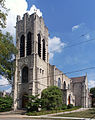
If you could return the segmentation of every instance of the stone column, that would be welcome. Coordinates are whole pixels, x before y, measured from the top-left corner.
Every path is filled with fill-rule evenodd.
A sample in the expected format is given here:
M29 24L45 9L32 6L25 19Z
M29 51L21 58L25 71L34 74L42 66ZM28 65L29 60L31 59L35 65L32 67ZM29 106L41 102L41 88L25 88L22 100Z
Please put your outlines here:
M16 58L16 68L14 81L14 111L18 110L17 109L17 78L18 74L17 69L18 71L18 65L17 67L18 64L18 60Z

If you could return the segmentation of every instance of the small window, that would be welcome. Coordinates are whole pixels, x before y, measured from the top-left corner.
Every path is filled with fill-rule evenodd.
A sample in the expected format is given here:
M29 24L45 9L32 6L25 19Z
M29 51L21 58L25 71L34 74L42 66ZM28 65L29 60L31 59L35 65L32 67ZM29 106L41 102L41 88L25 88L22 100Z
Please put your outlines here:
M59 77L58 80L58 87L61 88L61 81Z
M44 70L42 70L42 74L44 74Z
M40 69L40 74L42 71L42 69Z

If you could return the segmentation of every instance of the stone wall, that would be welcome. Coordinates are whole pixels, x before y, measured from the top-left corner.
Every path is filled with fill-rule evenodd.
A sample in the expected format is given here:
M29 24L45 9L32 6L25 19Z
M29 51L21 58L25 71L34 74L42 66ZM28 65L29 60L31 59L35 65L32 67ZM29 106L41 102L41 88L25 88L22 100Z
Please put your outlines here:
M73 104L75 107L75 97L72 92L71 89L71 79L70 79L61 71L57 68L55 67L57 66L51 66L51 64L49 68L50 68L49 72L50 71L51 78L50 76L51 79L50 80L51 85L53 85L58 86L61 90L62 90L63 98L63 103L67 105L69 104L68 100L70 96L70 104ZM58 85L58 81L60 78L61 82L61 86L60 87ZM65 90L64 87L64 81L66 83Z
M89 95L88 88L88 84L87 75L85 76L78 77L72 78L71 77L72 80L71 85L71 89L75 97L75 105L77 106L88 107L89 105L89 98L88 93Z

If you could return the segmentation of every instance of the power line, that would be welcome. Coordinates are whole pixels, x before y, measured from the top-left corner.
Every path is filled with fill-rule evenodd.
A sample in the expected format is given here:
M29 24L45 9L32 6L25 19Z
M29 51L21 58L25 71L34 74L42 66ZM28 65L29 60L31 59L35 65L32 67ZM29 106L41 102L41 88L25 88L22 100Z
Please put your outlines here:
M68 48L69 47L69 48L75 46L79 46L77 45L83 44L88 42L93 41L95 40L95 38L88 40L76 43L77 44L68 45L68 46L64 46L64 48Z
M49 76L36 79L34 79L30 82L35 82L41 85L46 86L48 86L39 82L40 79L44 79L49 77L62 75L70 74L83 71L91 69L95 69L95 65L94 67L90 67L81 69L74 71L63 73L55 75L53 75ZM11 85L9 84L4 84L7 85ZM4 86L5 85L0 85L0 86ZM58 82L55 80L54 80L54 81ZM39 81L34 81L37 80Z
M66 74L70 74L83 71L91 69L95 69L95 67L87 67L89 68L85 68L78 70L69 72L63 73Z
M88 42L93 41L95 40L95 38L88 40L77 43L72 45L66 46L64 46L64 48L68 48L69 46L69 48L75 46ZM87 68L75 71L63 73L58 75L69 74L77 72L83 71L87 69L95 69L95 67L90 67L92 68ZM4 85L0 85L0 86L4 86L7 85L5 86L10 85L12 84L6 84ZM87 34L84 34L79 37L83 37ZM42 78L37 78L39 79L43 79L48 77L44 77ZM59 76L57 75L51 75L54 76ZM47 76L50 77L52 76ZM35 78L35 80L36 80L36 79Z

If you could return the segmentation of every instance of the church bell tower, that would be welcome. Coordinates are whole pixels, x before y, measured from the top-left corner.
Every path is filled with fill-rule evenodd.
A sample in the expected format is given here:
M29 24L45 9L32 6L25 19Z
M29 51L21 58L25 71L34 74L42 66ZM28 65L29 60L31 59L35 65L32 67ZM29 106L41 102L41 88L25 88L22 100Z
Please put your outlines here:
M32 95L41 94L41 91L47 87L49 83L48 82L48 68L49 64L48 51L48 28L45 26L43 18L38 16L36 13L30 15L27 13L26 12L21 20L21 16L17 16L16 29L16 45L18 52L18 53L16 56L16 67L14 85L14 110L18 109L19 108L24 108L25 106L25 101L26 101L24 96L27 95Z

